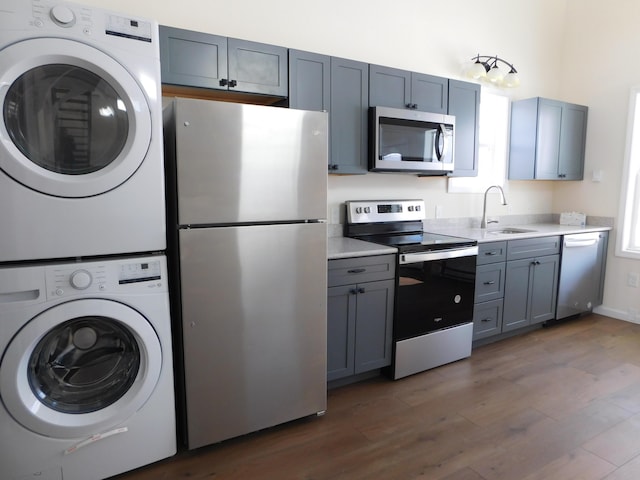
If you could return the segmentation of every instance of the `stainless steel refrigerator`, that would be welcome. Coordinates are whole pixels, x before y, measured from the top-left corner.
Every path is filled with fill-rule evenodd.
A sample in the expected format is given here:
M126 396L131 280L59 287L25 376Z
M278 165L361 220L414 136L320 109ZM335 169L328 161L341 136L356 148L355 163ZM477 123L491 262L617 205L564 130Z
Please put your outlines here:
M326 259L327 113L262 106L180 98L172 100L165 110L166 159L169 172L169 217L174 219L177 233L171 243L175 256L177 337L181 345L183 417L187 447L193 449L326 410L326 331L327 267Z

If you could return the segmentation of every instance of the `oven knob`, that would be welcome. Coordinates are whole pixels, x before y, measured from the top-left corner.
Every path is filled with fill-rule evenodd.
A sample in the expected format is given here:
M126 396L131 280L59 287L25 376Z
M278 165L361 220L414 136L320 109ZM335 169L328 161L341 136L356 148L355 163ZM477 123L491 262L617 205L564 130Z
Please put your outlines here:
M362 212L362 207L357 207L356 206L355 211L357 214L361 214Z
M413 212L414 210L414 206L410 206L412 205L408 206L408 211Z
M51 9L50 14L53 21L57 24L63 27L71 27L75 22L75 15L72 10L68 7L64 5L56 5Z
M369 212L370 214L371 209L370 211L370 207L365 207L364 209L364 213L368 214Z
M420 211L421 209L420 205L416 205L415 207L415 211Z
M92 281L92 277L90 273L86 270L77 270L72 273L70 277L70 282L71 286L77 290L85 290L91 285Z

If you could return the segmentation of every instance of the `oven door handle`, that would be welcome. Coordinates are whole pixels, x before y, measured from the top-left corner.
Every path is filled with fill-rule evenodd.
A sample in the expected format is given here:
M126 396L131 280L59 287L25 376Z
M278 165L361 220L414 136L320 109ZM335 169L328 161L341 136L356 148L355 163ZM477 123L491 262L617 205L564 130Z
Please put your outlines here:
M399 254L399 264L407 264L423 262L457 258L471 256L476 256L478 253L478 249L477 245L472 247L468 247L448 250L442 250L434 252L425 252L405 254Z

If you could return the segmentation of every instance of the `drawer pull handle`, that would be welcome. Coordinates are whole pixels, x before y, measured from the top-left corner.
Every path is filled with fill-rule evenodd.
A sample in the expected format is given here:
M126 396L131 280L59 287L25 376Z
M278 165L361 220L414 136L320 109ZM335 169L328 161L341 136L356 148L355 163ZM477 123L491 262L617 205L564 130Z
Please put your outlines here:
M496 251L492 251L488 252L485 252L485 255L488 256L494 256L498 254L498 252Z
M361 287L362 288L358 288L358 293L361 294L365 293L365 289Z
M484 282L484 285L492 285L496 283L495 281L491 280L492 281L488 281Z
M490 317L485 318L481 319L481 322L488 322L492 321L492 318Z
M354 268L356 269L351 269L346 273L353 274L357 274L366 272L366 268Z

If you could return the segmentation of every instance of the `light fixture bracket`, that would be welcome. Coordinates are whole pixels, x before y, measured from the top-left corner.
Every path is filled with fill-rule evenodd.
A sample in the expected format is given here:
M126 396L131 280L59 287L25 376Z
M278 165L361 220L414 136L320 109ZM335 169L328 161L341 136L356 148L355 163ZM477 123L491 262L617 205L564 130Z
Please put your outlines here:
M474 62L466 71L466 75L471 78L485 80L493 84L505 87L519 87L520 81L517 70L512 63L505 60L496 55L482 55L478 54L470 59ZM508 67L508 73L505 74L500 68L499 62Z

